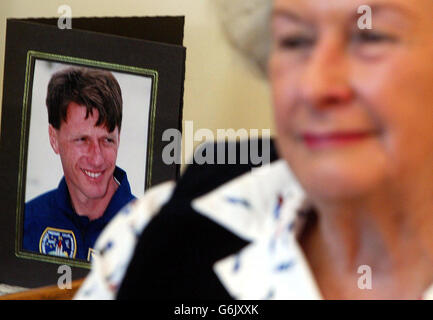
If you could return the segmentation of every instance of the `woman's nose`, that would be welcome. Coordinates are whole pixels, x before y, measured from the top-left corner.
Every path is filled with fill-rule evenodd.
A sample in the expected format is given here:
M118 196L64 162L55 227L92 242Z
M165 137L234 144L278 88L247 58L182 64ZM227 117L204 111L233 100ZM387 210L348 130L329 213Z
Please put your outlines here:
M303 102L313 108L321 110L333 107L340 107L348 104L353 96L353 93L350 82L350 73L347 54L343 44L335 36L329 35L322 38L316 45L307 58L305 71L301 78L301 82L299 93Z

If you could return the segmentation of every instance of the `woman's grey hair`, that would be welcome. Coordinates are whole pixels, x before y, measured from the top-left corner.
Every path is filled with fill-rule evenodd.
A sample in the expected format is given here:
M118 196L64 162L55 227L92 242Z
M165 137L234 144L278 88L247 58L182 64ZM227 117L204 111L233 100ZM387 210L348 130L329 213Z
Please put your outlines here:
M218 17L221 23L223 30L231 44L238 50L265 75L266 74L267 64L270 48L270 16L272 0L213 0L216 6Z

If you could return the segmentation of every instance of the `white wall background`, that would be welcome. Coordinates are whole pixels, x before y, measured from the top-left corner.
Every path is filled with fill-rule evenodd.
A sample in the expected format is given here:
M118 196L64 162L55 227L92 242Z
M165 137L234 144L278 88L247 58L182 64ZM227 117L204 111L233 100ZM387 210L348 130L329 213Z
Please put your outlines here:
M262 129L270 128L273 134L273 125L270 96L266 80L251 69L240 54L229 45L216 15L214 0L78 0L0 0L0 98L3 86L4 55L6 24L6 17L59 17L58 10L59 6L66 4L72 8L72 17L111 16L138 16L181 15L185 16L185 22L184 45L187 49L186 56L186 65L183 120L194 121L194 130L205 128L211 129L215 134L218 128L249 129L253 128ZM191 157L189 153L184 157Z
M49 62L45 60L36 59L35 66L32 93L29 143L27 167L25 202L49 190L56 188L63 174L60 158L51 148L48 135L48 116L45 102L48 83L53 73L68 66L68 64ZM123 116L119 150L118 151L117 165L126 171L134 195L138 197L144 194L145 176L145 164L147 144L147 134L152 78L142 76L111 71L122 89L123 107Z

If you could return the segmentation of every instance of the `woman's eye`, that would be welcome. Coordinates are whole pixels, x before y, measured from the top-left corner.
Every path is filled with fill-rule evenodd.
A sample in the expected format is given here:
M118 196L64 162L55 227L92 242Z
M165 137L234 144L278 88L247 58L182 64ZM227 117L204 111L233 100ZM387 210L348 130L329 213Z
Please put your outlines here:
M311 47L314 43L314 39L313 39L309 37L301 36L289 36L282 38L279 42L279 47L290 50L305 49Z
M355 42L365 44L363 43L372 44L378 44L390 42L395 42L395 38L389 35L377 32L368 31L364 31L358 33L353 36L353 39Z

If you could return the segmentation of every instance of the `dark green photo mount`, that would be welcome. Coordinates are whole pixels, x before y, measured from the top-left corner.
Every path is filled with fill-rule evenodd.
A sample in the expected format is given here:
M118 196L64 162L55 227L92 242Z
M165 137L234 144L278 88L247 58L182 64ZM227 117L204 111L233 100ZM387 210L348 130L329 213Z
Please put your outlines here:
M145 166L145 190L164 181L175 180L179 177L180 168L179 164L164 164L162 157L162 151L169 142L162 140L164 130L174 128L181 131L186 49L182 46L183 39L184 17L103 17L99 18L72 18L72 29L58 29L56 18L8 19L7 24L0 144L0 177L3 182L0 188L0 208L0 283L30 288L56 284L59 276L57 272L60 265L71 265L73 280L85 277L91 267L89 261L71 258L64 258L23 250L23 227L29 140L29 130L31 119L32 88L35 77L35 62L41 60L56 63L102 69L146 77L151 80L150 105L146 106L149 110L147 123L139 119L147 129L147 141Z

